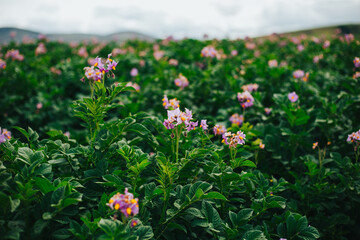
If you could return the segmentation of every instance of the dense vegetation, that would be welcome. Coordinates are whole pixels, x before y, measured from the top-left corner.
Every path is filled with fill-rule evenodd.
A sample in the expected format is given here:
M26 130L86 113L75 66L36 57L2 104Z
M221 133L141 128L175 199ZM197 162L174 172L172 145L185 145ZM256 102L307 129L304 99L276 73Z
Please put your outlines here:
M0 239L287 239L360 239L360 166L358 162L360 137L360 72L360 43L350 35L338 33L328 39L303 35L290 38L276 35L261 39L229 40L197 40L187 39L176 41L170 38L153 43L135 40L118 45L114 43L95 43L70 44L48 41L44 38L20 44L13 42L2 47L0 53L0 127Z

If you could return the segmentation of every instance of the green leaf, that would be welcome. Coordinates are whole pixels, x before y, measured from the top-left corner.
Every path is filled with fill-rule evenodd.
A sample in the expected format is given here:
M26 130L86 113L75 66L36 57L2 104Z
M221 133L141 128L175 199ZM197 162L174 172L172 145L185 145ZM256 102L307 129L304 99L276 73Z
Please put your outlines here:
M256 167L255 163L249 160L246 160L242 162L240 166L255 167Z
M24 129L20 127L16 126L13 126L15 127L11 127L17 130L23 134L26 138L29 142L29 136L28 132Z
M45 194L54 190L55 188L49 180L45 178L36 177L35 180L35 186L37 186L43 194Z
M249 240L267 240L267 239L263 232L259 230L250 230L248 231L243 235L242 239Z
M205 194L200 198L203 199L217 199L227 201L227 200L225 196L218 192L208 192L210 193Z
M247 209L243 209L238 212L237 217L237 224L239 224L243 221L246 221L251 218L252 215L254 210L249 208L245 208Z
M65 191L65 186L62 186L58 188L52 193L51 200L51 204L58 204L60 200L64 197Z
M152 239L154 235L151 227L149 226L140 226L135 232L134 234L138 236L139 238L139 240L143 240Z

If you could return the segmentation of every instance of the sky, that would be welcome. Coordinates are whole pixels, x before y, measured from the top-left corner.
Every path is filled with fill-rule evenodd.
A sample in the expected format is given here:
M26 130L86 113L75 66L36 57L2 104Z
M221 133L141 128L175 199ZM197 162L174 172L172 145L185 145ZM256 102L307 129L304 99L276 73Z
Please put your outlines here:
M118 0L95 1L90 0L0 0L1 11L0 18L0 27L14 27L37 31L45 34L56 33L87 33L104 35L124 31L135 31L159 38L170 36L177 38L189 37L194 38L200 38L206 33L212 38L235 38L248 36L252 37L285 32L339 24L360 23L360 0L217 0L134 0L130 1Z

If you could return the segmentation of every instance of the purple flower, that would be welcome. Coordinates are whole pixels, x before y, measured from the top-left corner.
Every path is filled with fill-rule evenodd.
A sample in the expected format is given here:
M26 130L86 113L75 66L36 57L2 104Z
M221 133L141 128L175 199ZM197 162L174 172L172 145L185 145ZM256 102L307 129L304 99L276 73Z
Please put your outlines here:
M275 59L271 60L268 61L268 66L271 68L277 67L278 65L278 61Z
M264 109L266 114L269 115L271 112L271 108L266 108Z
M345 39L348 44L354 40L354 35L352 34L345 34Z
M205 57L214 58L218 56L218 53L213 46L208 46L204 47L201 51L201 57Z
M246 91L242 93L238 93L237 97L240 104L244 109L252 106L254 102L254 99L251 94L247 91Z
M200 127L201 128L204 130L207 130L208 128L208 126L206 122L208 120L201 120Z
M348 143L352 143L357 142L355 143L360 143L360 130L356 131L358 132L354 132L348 135L347 141Z
M6 67L6 62L4 60L0 59L0 69L5 69Z
M288 97L291 102L296 102L298 99L298 95L294 92L292 92L288 94Z
M300 78L304 77L304 71L302 70L297 70L293 72L293 77L297 79Z
M232 56L234 56L238 55L238 51L236 50L232 50L231 53Z
M325 49L329 47L330 45L330 41L328 40L326 40L323 45L324 50Z
M236 134L229 132L227 132L223 134L223 138L222 142L229 146L229 148L233 148L237 146L237 145L241 145L245 144L245 140L246 136L242 131L238 131Z
M136 68L132 68L131 73L130 71L130 75L133 77L136 77L138 74L138 69Z
M1 127L0 129L0 144L10 139L11 139L11 132L6 129L3 129L1 133Z
M225 132L226 131L225 126L221 125L217 125L219 124L215 125L213 129L214 133L214 135L223 135Z
M177 98L172 99L168 100L168 98L165 94L163 100L162 98L164 108L167 109L170 107L174 109L179 108L179 104L181 102L177 100Z
M127 188L125 188L125 193L123 194L118 193L112 197L106 205L110 207L112 209L119 210L126 216L124 217L128 217L131 215L135 216L136 215L137 215L139 211L138 198L134 198L133 194L129 193Z
M187 125L187 131L190 131L195 129L198 125L198 121L194 122L189 122Z
M244 120L244 119L243 115L240 115L236 113L232 115L229 119L233 125L234 124L235 124L239 126L242 125L242 124Z
M187 78L180 73L178 78L174 81L176 86L181 87L179 88L183 89L189 85L189 82Z
M255 83L256 84L250 84L244 85L241 87L244 91L248 91L250 93L257 90L259 86L259 85Z
M355 57L353 61L354 62L354 66L356 67L360 67L360 58L359 57Z
M134 226L138 225L139 221L140 220L134 219L132 219L130 225L132 227L136 227Z
M115 69L117 65L119 63L109 58L108 61L109 61L107 70L115 70Z

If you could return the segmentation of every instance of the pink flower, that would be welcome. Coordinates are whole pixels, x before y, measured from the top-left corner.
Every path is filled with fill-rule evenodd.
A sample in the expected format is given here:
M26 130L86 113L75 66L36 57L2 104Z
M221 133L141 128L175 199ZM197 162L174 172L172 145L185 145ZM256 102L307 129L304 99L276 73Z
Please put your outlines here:
M243 89L245 91L247 91L251 93L252 92L257 90L259 86L259 85L255 83L256 84L250 84L244 85L240 88Z
M323 45L324 50L325 49L329 47L330 47L330 41L328 40L326 40Z
M348 44L350 44L354 39L354 35L352 34L345 34L345 39Z
M8 50L5 56L5 59L11 58L13 60L23 61L24 57L24 56L19 53L19 50L18 50L10 49L12 50Z
M246 41L245 46L248 50L252 50L256 48L256 44L252 42L247 42Z
M355 57L353 61L354 62L354 66L356 67L360 67L360 58L359 57Z
M140 87L137 83L129 82L125 85L128 86L132 87L137 91L135 92L140 92Z
M303 45L301 44L300 43L297 47L297 50L300 52L304 50L305 49Z
M176 86L181 87L179 88L183 89L189 85L189 82L187 78L180 73L178 78L174 80Z
M254 102L254 99L251 94L247 91L246 91L242 93L238 93L237 97L240 104L244 109L252 106Z
M231 53L232 56L237 56L238 55L238 51L236 50L232 50Z
M354 76L353 74L353 79L355 79L360 77L360 72L355 72Z
M226 130L225 126L217 124L218 125L215 125L213 129L214 133L214 135L220 135L224 134Z
M169 101L167 95L164 95L164 98L162 99L164 108L166 109L170 108L170 107L174 109L179 108L179 103L181 102L176 99L178 98L170 99Z
M153 53L154 58L158 61L164 56L165 52L160 50L158 50Z
M82 46L84 47L81 47L78 51L78 55L84 58L87 58L88 57L88 53L87 52L86 47Z
M235 124L239 126L242 125L242 124L244 120L244 119L243 115L240 115L236 113L232 115L229 119L232 124Z
M130 75L133 77L136 77L138 74L138 69L136 68L132 68L131 73L130 71Z
M314 142L316 143L313 143L312 149L316 149L314 148L318 147L318 142Z
M319 54L321 55L314 56L313 61L314 63L318 63L319 61L319 60L323 59L323 54Z
M271 68L277 67L278 65L278 63L276 59L272 59L274 60L269 60L268 62L268 66Z
M0 59L0 69L5 69L6 67L6 62L4 60Z
M238 131L236 134L230 133L232 132L227 132L223 134L223 138L222 142L229 146L229 148L234 148L238 145L242 145L245 144L245 140L246 136L242 131Z
M46 47L45 47L44 43L39 43L39 44L35 50L35 54L36 56L41 54L45 54L47 51Z
M269 115L271 112L271 108L265 108L264 110L267 115Z
M297 79L300 78L304 77L304 71L302 70L297 70L293 72L293 77Z
M40 110L43 106L44 105L40 102L36 104L36 109Z
M106 205L110 207L111 209L120 210L120 212L124 214L126 218L132 215L134 216L138 214L139 210L138 198L134 198L133 194L129 193L127 188L125 188L125 193L123 194L118 193L111 197L109 201Z
M208 126L206 122L208 120L201 120L200 127L201 128L204 130L207 130L208 128Z
M205 57L214 58L218 56L218 52L216 50L213 46L208 46L204 47L201 51L201 57Z
M298 95L294 92L292 92L288 94L288 97L291 102L296 102L298 99Z
M68 131L67 130L64 134L64 136L68 136L66 137L70 138L70 132Z
M178 60L174 59L170 59L169 61L169 65L177 66L178 64Z

